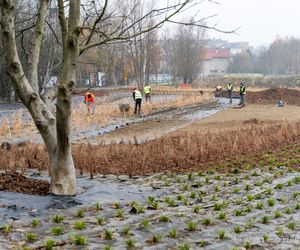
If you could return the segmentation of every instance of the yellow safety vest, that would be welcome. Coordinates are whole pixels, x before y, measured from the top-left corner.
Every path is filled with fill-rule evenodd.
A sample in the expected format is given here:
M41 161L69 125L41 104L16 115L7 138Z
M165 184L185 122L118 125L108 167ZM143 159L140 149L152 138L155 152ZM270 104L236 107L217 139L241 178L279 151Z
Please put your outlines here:
M140 91L136 90L135 91L135 100L140 99L142 99L142 95Z
M150 94L151 90L151 87L149 86L145 86L144 89L144 93L146 94Z
M234 90L233 89L233 85L232 84L228 84L227 86L227 90L230 91Z

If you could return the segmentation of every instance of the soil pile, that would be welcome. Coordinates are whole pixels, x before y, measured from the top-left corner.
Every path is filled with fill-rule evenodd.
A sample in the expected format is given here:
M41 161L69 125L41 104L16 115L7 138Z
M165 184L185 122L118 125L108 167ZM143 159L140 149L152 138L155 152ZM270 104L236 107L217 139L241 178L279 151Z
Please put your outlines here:
M12 192L16 192L21 193L33 195L46 195L49 193L49 189L50 185L47 181L29 178L19 173L5 173L7 174L2 173L4 174L0 174L0 191Z
M247 91L246 94L246 103L251 104L272 104L276 105L279 100L281 100L287 104L290 105L296 105L300 106L300 91L296 89L280 88L271 88L269 89L256 92ZM228 91L224 90L216 94L216 96L225 97L227 97L227 92ZM237 97L239 96L238 92L233 92L233 97Z
M291 105L300 105L300 91L296 89L278 88L273 88L269 89L257 92L251 92L247 93L247 95L246 99L248 103L255 103L259 102L263 104L276 104L280 100L284 101L286 104Z

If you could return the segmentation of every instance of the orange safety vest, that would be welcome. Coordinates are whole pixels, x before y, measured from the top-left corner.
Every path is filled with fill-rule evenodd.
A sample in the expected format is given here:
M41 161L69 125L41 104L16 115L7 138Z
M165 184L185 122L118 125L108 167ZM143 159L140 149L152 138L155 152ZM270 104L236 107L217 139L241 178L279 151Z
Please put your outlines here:
M87 102L93 103L95 98L94 94L87 92L85 95L85 99L83 99Z

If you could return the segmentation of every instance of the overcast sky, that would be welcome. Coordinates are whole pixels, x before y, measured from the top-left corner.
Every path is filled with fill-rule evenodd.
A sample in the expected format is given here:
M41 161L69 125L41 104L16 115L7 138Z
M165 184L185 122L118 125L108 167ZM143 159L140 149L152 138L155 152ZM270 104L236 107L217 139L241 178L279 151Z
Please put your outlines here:
M198 6L201 16L209 16L215 14L219 15L216 18L210 19L209 23L214 24L218 22L218 28L226 30L234 29L241 26L237 33L228 35L215 32L209 31L209 37L221 38L230 41L248 41L253 46L270 44L277 36L283 37L292 36L300 38L300 0L215 0L221 4L219 5L208 3L207 1Z

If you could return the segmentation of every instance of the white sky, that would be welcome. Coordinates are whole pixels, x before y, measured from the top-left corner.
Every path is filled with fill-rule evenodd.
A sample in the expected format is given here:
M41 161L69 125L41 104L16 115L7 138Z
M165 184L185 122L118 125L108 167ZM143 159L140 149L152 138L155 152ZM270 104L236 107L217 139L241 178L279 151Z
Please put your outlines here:
M210 19L209 23L212 25L218 23L218 29L231 30L241 26L237 33L239 34L223 34L211 31L208 33L210 38L221 38L230 42L237 41L248 41L253 46L264 45L268 45L278 36L282 37L291 36L298 38L300 38L300 0L214 0L220 3L220 5L210 3L206 0L198 6L200 17L206 17L215 14L219 16Z

